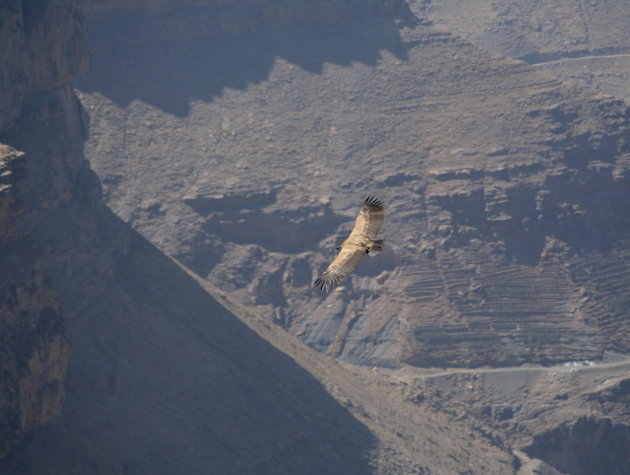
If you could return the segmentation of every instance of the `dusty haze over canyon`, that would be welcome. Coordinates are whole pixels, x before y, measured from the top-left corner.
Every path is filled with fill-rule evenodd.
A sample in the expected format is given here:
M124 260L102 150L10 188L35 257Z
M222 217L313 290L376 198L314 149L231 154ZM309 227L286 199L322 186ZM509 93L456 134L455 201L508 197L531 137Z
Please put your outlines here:
M0 257L1 365L0 473L243 473L274 474L627 473L630 436L630 109L630 14L624 0L577 1L229 0L11 0L0 5ZM385 251L361 265L335 292L322 293L311 284L335 255L366 195L376 195L386 203Z

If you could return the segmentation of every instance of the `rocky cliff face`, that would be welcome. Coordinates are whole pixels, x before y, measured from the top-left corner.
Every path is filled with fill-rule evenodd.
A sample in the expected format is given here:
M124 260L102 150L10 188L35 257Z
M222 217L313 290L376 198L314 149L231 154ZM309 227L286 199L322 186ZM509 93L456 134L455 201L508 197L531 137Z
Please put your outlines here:
M68 200L62 198L59 184L42 178L51 167L68 165L66 161L56 164L49 154L38 153L14 140L15 134L35 132L36 126L47 119L34 111L33 104L47 103L47 109L62 109L69 101L75 108L79 106L69 89L65 88L63 93L37 93L62 87L68 80L87 69L89 56L74 2L53 3L25 1L8 1L0 5L1 37L0 56L3 66L0 76L0 144L0 201L0 251L0 350L0 364L2 371L0 430L0 454L4 456L9 448L30 429L59 415L64 395L64 386L70 347L60 296L52 283L52 272L47 255L48 232L54 228L52 216L44 217L47 213L62 208ZM43 133L30 141L43 143L56 138L53 134ZM47 142L46 148L55 146ZM65 259L71 258L66 251Z
M16 27L1 55L14 65L0 97L10 111L0 133L0 237L0 355L2 367L0 452L4 455L28 429L58 416L61 401L65 398L61 418L33 430L0 463L0 473L38 474L129 473L204 473L211 467L219 473L445 473L466 471L511 473L514 459L504 448L482 436L470 442L463 427L453 431L438 414L422 411L387 393L387 383L372 375L352 371L302 345L234 301L228 311L199 282L114 215L103 203L100 183L82 154L88 130L87 116L67 80L82 71L87 61L80 25L76 12L73 1L26 1L3 4L1 24ZM200 194L191 194L180 205L212 214L215 203L200 183ZM281 233L270 235L269 242L280 241L283 234L293 232L300 215L287 211L276 218ZM313 209L317 225L337 224L334 213ZM249 204L275 196L271 189L244 200ZM143 207L149 214L162 212L150 199ZM244 229L228 221L225 228L238 235ZM269 294L260 298L273 299L273 278ZM304 270L297 264L296 275Z
M34 93L60 86L88 69L89 56L78 4L75 0L42 1L32 0L7 0L0 5L0 15L3 21L0 31L1 44L0 57L3 67L0 73L0 130L6 130L15 118L20 114L23 100Z
M0 418L0 456L4 456L12 445L23 436L26 431L59 415L64 393L65 374L70 349L59 298L53 288L45 268L41 252L28 226L27 208L24 199L25 175L23 154L2 144L0 150L0 222L2 226L2 235L0 239L0 324L0 365L2 374L0 392L1 407Z
M630 470L630 464L627 460L627 448L630 441L630 433L627 426L613 424L609 418L602 419L583 417L571 424L566 423L550 432L537 436L528 450L530 454L545 459L564 473L569 473L573 475L584 475L601 472L610 474L621 475Z

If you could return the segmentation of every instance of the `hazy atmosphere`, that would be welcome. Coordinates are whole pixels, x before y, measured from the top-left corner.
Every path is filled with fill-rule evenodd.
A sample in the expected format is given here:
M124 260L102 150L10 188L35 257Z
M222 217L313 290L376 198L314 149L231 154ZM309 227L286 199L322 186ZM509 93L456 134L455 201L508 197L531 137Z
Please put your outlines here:
M296 474L392 475L403 474L625 475L630 470L630 8L626 0L128 0L3 0L0 9L0 474ZM346 277L331 290L312 285L323 274Z

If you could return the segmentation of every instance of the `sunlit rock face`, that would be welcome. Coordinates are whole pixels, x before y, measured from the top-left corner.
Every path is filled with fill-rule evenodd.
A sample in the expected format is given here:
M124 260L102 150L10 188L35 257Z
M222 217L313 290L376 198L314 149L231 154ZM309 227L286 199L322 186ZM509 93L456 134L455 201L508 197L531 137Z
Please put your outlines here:
M86 153L104 184L105 197L116 213L159 247L214 284L260 310L313 347L351 362L369 365L503 365L599 358L605 348L628 349L624 303L630 291L628 284L628 110L622 102L563 83L520 62L490 54L396 7L365 18L278 28L255 28L244 34L209 32L204 37L144 42L120 54L109 48L112 28L97 20L92 35L98 54L93 71L77 82L80 96L92 118L92 134ZM366 260L338 291L322 296L310 284L332 259L367 194L379 195L386 203L385 253ZM158 14L129 18L127 37L135 41L134 27L162 18ZM184 21L183 17L164 15L163 21Z

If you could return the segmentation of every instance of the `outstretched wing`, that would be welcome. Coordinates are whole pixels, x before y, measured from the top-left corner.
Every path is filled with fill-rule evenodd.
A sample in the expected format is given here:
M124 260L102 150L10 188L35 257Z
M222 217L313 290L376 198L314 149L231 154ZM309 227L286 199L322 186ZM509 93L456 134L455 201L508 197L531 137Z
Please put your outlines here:
M361 236L366 236L371 240L375 238L380 230L384 220L384 206L381 201L373 197L368 196L364 202L363 206L355 222L355 224L349 238L350 239Z
M366 255L365 250L359 249L342 249L334 260L317 280L315 280L314 285L325 291L327 291L335 287L348 275L354 270L365 256Z

